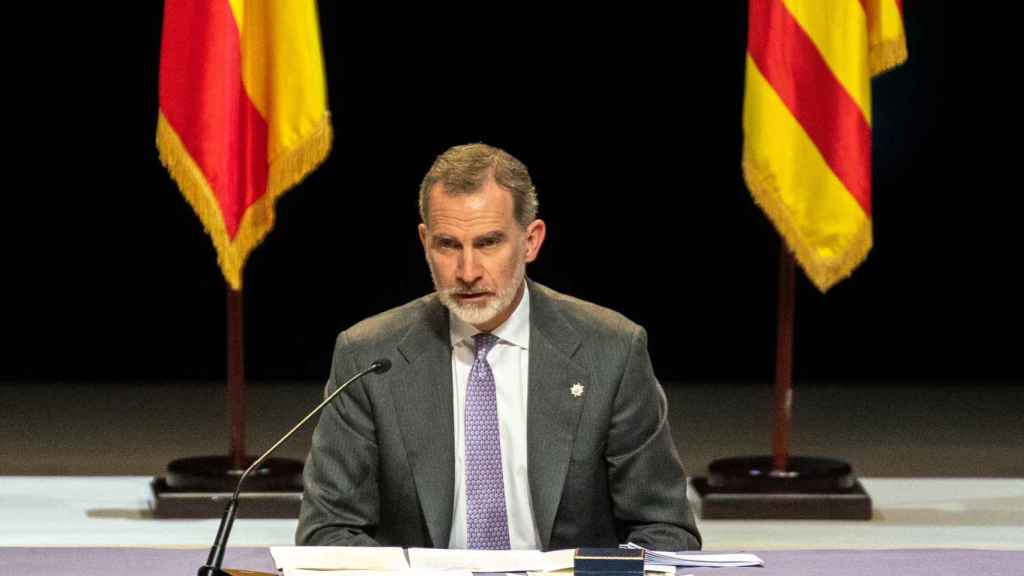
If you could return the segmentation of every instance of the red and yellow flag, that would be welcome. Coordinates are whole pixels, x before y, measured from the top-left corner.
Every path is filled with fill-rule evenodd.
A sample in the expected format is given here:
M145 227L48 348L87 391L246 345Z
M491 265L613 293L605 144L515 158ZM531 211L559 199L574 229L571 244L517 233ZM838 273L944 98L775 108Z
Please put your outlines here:
M316 3L312 0L165 0L159 87L159 110L157 141L160 157L213 241L224 278L233 289L240 290L245 259L274 226L274 201L324 160L330 151L332 133L327 103Z
M871 211L871 77L907 60L901 0L749 0L749 22L743 126L744 132L743 170L746 183L758 205L765 211L812 282L823 292L848 275L864 260L872 244Z

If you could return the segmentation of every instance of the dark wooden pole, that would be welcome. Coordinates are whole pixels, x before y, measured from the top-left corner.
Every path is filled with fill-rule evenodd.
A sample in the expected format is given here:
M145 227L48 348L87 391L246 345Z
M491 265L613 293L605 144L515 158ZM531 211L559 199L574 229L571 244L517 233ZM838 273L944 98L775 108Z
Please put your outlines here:
M227 402L231 431L231 442L229 456L233 469L243 470L247 467L246 460L245 432L246 428L245 418L246 408L243 343L243 305L242 292L227 288L228 329L227 333L228 371Z
M780 472L786 471L789 455L789 439L792 405L792 368L795 294L795 260L783 239L780 243L776 361L775 384L775 422L773 438L773 469Z

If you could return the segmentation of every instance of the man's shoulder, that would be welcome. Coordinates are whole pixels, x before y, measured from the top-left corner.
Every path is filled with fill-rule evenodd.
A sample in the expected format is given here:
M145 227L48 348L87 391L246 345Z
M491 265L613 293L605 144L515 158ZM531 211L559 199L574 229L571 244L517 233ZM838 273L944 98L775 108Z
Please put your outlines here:
M561 314L581 335L630 336L643 332L642 327L619 312L598 304L559 292L555 290L535 282L531 282L531 299L535 294L539 297L540 307L539 312L544 313L547 306Z

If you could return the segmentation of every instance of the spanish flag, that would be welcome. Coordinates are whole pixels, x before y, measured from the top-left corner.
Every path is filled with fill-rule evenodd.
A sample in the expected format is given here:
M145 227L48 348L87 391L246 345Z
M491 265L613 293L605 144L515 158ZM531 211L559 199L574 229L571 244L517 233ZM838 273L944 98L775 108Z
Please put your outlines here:
M213 241L222 273L233 290L240 290L245 259L274 226L274 201L321 163L330 151L332 133L327 103L316 3L312 0L165 0L159 81L159 113L156 138L159 156Z
M823 292L846 277L863 261L872 245L871 194L871 77L907 60L901 0L749 0L749 22L743 126L744 133L743 174L754 199L769 217L812 282Z

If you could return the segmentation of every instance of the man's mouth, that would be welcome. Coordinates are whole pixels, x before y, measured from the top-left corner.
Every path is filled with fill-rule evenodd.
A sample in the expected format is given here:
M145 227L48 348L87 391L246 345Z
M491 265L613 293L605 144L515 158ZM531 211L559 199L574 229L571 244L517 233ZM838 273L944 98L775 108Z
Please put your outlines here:
M472 302L481 301L487 298L491 294L488 292L473 292L471 293L459 293L455 294L455 298L461 301L466 302Z

